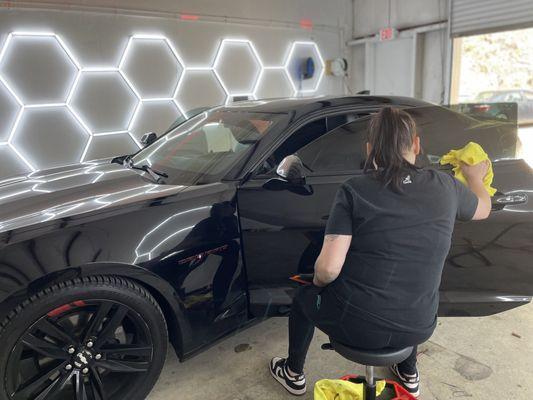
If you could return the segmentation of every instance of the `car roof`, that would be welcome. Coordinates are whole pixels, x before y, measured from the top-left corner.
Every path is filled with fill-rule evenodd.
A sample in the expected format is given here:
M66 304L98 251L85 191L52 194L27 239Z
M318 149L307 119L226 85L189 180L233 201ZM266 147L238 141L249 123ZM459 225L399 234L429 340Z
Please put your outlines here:
M409 107L421 107L432 106L433 104L412 98L395 96L357 95L359 96L324 96L297 98L280 98L259 100L241 101L225 106L224 109L234 111L262 112L263 113L287 113L294 112L301 114L323 108L346 106L366 106L389 105Z

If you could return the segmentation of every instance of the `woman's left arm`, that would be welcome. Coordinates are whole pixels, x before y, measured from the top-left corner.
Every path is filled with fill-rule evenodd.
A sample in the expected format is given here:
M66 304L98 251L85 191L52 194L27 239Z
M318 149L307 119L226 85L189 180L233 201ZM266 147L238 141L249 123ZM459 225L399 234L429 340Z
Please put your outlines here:
M345 261L352 239L352 235L347 235L327 234L325 237L321 252L315 263L315 271L313 283L316 286L322 287L327 285L334 281L339 276Z

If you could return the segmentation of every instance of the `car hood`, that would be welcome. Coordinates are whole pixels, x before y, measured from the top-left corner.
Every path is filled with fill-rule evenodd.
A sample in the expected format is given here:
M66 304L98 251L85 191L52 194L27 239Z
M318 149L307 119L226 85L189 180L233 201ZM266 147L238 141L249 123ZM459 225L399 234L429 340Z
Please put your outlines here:
M177 193L187 187L179 185L166 185L156 184L147 174L127 168L119 164L110 163L110 159L102 160L47 170L39 171L27 175L0 181L0 232L36 224L57 219L126 205L141 201L148 201L152 199Z

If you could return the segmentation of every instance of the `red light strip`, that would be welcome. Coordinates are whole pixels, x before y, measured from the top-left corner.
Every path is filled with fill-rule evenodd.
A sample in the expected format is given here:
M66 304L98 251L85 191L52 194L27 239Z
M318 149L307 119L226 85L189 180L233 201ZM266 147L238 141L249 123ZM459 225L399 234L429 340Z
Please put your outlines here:
M193 21L197 21L199 18L199 16L198 15L186 14L181 14L180 16L181 20Z
M302 29L311 30L312 30L313 26L313 21L310 19L301 19L300 22L300 26Z

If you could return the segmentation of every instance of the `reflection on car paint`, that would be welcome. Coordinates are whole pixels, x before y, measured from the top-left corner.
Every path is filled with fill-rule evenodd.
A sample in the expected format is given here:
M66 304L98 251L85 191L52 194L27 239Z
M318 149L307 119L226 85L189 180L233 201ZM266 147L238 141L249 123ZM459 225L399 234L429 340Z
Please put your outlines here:
M210 210L212 206L204 206L180 212L164 220L157 225L144 236L135 249L135 256L133 263L143 262L152 258L152 252L153 252L171 239L173 239L173 243L181 242L178 235L190 232L194 227L194 225L187 226L175 231L171 231L179 226L189 223L187 220L182 220L182 216L191 213L195 213L201 210ZM209 216L209 212L203 212L188 219L191 220L197 221L200 217ZM161 253L165 249L160 249Z
M55 192L64 191L82 186L87 187L83 192L84 196L79 196L76 191L69 200L67 196L47 199L47 208L36 207L29 213L10 218L8 213L0 216L6 218L0 220L0 230L7 230L49 221L59 217L63 218L87 212L101 210L108 207L120 204L126 204L130 200L143 198L145 201L168 193L177 193L185 187L178 185L163 186L148 182L136 173L115 164L88 165L82 165L71 171L47 174L32 173L30 178L14 181L6 187L0 186L2 193L0 197L0 205L5 201L14 201L26 199L30 193L42 196L51 195ZM101 186L97 184L111 178L111 174L115 175L120 174L130 181L127 188Z

